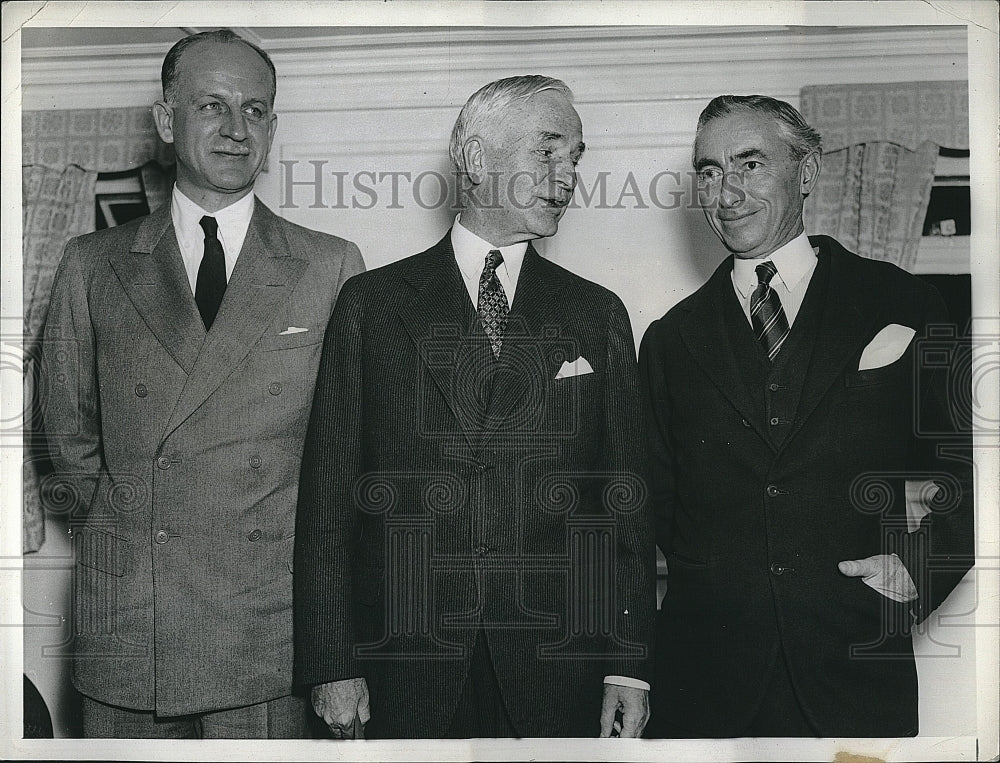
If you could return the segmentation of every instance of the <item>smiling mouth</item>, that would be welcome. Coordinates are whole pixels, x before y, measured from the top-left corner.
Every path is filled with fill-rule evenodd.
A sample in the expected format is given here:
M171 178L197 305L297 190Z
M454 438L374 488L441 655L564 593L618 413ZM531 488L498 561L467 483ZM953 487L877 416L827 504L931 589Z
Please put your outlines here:
M570 198L556 198L538 197L544 206L548 208L560 210L564 208L569 204Z
M750 212L737 214L721 212L721 210L716 213L717 218L720 222L729 223L738 222L748 218L757 213L760 210L754 210Z
M215 154L232 158L247 158L250 154L250 150L244 150L234 149L230 150L224 149L214 151Z

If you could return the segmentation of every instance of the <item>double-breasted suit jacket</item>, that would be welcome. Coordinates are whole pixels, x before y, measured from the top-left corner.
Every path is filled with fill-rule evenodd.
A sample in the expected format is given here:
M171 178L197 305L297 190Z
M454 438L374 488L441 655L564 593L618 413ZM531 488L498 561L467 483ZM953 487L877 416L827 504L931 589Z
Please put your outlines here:
M45 423L63 488L69 490L76 556L73 623L74 683L80 691L101 701L168 716L242 706L288 695L292 690L292 553L299 464L324 331L342 282L364 269L358 249L349 242L283 221L257 200L245 240L215 322L206 334L185 272L167 206L138 221L70 241L55 278L46 330Z
M633 339L624 305L608 291L542 259L529 244L521 270L499 360L494 360L446 237L430 250L352 279L345 286L327 332L303 463L296 545L296 673L305 684L364 676L370 688L371 715L367 736L434 737L445 735L460 697L477 631L484 630L504 702L517 733L526 736L597 736L604 675L648 676L649 634L654 608L652 531L646 512L642 428ZM557 378L564 364L583 370L582 358L594 371Z
M838 562L897 552L918 587L917 617L922 619L946 597L972 564L971 452L952 405L963 396L948 386L951 360L941 363L941 344L927 330L948 320L939 294L919 280L890 264L856 257L827 237L810 237L820 258L798 316L772 367L767 363L733 291L729 258L704 286L649 327L639 353L651 433L655 535L668 563L668 589L658 618L653 720L671 734L695 736L740 735L761 704L769 675L783 651L798 701L814 728L823 736L898 736L917 732L917 687L910 635L911 611L838 570ZM863 349L890 323L912 328L917 333L899 359L880 368L860 369ZM904 480L935 480L943 488L915 533L907 534Z

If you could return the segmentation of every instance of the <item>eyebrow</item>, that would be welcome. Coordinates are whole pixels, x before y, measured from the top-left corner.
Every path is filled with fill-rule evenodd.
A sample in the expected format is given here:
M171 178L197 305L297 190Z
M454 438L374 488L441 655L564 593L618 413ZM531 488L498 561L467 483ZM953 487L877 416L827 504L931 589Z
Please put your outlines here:
M552 132L538 132L538 138L542 141L550 141L563 139L566 137L564 134ZM586 143L582 141L571 150L582 155L586 149Z
M764 159L769 158L768 154L760 149L756 148L752 148L741 151L732 157L735 160L743 160L759 158ZM719 162L710 158L702 158L695 161L695 169L700 170L707 166L722 166Z
M227 101L229 96L225 94L214 92L203 92L195 95L193 100L198 100L208 98L220 101ZM240 102L243 106L256 103L266 106L269 108L267 100L256 96L252 96Z
M735 155L734 159L740 160L756 158L760 158L764 159L769 158L765 152L756 148L750 148Z

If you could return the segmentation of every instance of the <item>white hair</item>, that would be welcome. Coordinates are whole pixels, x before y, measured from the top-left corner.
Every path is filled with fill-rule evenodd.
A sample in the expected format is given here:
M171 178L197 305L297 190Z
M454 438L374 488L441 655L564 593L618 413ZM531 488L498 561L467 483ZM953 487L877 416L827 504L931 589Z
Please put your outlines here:
M488 135L505 111L516 101L527 99L546 90L556 91L572 102L574 94L562 80L540 75L522 75L497 80L482 87L468 99L458 116L451 134L449 152L452 162L460 174L467 174L463 150L465 144L473 135Z

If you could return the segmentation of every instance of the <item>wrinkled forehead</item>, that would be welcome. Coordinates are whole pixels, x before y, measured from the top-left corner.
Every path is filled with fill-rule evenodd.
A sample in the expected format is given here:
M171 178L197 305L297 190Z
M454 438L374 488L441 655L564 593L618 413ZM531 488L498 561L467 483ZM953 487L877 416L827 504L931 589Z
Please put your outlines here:
M724 161L754 150L768 156L791 155L791 147L778 120L771 116L747 109L739 108L729 113L712 119L696 131L693 155L695 165L704 160Z
M554 90L546 90L515 102L498 115L494 122L497 138L504 142L527 138L535 138L549 140L565 140L571 144L582 143L582 121L572 104L564 95Z
M222 88L228 91L238 92L247 98L257 98L272 104L275 93L275 81L269 66L254 49L239 41L226 42L206 41L194 44L182 53L177 63L177 80L179 88L192 93Z

